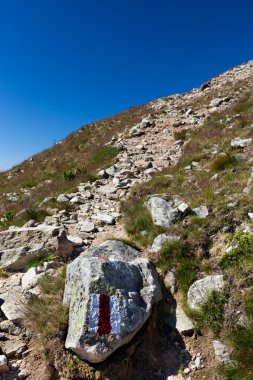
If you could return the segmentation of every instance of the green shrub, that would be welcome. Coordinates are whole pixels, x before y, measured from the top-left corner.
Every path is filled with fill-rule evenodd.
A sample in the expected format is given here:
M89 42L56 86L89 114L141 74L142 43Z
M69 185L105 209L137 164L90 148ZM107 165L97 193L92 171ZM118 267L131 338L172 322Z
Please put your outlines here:
M69 170L65 170L63 174L63 176L65 180L69 180L70 181L75 179L76 175L77 174L73 172L75 171Z
M250 233L241 231L238 231L235 235L233 239L232 243L234 246L230 251L224 254L221 258L219 262L219 266L224 270L230 267L238 265L239 263L241 264L247 260L252 260L253 258L253 237Z
M0 278L8 278L9 277L9 273L6 269L2 268L0 270Z
M8 221L13 221L14 217L14 213L11 211L6 211L4 215L5 219Z
M222 171L229 168L234 167L238 164L238 162L235 156L228 153L226 155L218 157L212 162L212 169L215 173L216 172Z
M224 306L228 299L227 295L217 291L212 291L209 295L206 301L201 306L199 311L192 310L188 310L188 313L191 318L195 320L197 326L200 330L205 327L207 327L211 329L215 336L218 336L221 332L224 320Z
M38 339L43 341L54 336L62 336L65 332L68 320L68 308L62 304L62 300L64 288L66 272L66 268L62 268L56 275L45 275L39 282L41 293L40 297L33 297L25 309L24 323L26 327L28 327L32 334Z

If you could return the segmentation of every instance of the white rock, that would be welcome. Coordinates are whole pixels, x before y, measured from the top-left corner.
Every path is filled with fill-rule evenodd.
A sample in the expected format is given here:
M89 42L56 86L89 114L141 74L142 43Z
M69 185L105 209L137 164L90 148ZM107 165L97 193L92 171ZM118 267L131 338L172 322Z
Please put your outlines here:
M101 222L105 224L111 225L115 224L115 219L114 217L107 214L103 214L99 213L99 214L93 216L92 218Z
M58 204L59 203L68 202L69 200L69 196L66 194L60 194L57 199Z
M231 141L231 146L234 148L244 148L251 144L252 142L252 138L245 139L237 138L236 138Z
M95 230L95 226L92 222L86 221L85 221L81 223L80 230L82 232L88 232L86 233L93 232Z
M200 206L196 208L192 209L192 210L198 217L203 218L207 217L209 214L207 207L205 205L201 205L203 206Z

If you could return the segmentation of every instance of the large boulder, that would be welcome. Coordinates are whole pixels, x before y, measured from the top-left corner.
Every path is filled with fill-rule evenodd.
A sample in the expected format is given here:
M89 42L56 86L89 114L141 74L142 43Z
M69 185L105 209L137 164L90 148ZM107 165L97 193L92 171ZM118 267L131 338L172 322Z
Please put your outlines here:
M154 196L152 196L147 202L147 206L151 214L153 222L156 225L167 228L171 226L171 225L176 219L178 215L178 210L173 208L167 201L160 197Z
M102 258L107 257L128 262L140 257L140 252L134 248L131 247L127 244L119 240L108 240L96 247L94 247L84 252L82 255L86 257L98 257Z
M118 348L129 342L144 324L150 315L153 304L161 300L161 291L157 273L155 269L148 260L139 258L129 262L101 257L79 257L68 265L64 297L64 303L69 305L69 324L65 347L76 353L80 358L95 363L104 361L109 356Z
M211 291L221 291L223 288L224 284L222 275L214 275L212 276L208 276L202 279L198 280L193 283L189 289L187 297L187 302L189 307L194 308L199 308L207 299Z
M25 266L32 258L53 253L56 253L61 256L65 256L69 254L73 251L73 243L67 239L66 231L62 228L53 226L39 226L41 227L29 228L16 228L11 230L0 232L0 268L5 268L9 270L22 270Z

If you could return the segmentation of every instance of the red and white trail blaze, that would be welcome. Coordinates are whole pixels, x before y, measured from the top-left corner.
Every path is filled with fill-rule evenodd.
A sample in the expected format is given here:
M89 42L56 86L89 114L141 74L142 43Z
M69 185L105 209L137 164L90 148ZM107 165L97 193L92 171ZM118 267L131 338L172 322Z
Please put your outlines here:
M119 298L115 296L109 296L105 294L101 294L93 293L90 298L90 311L88 328L88 332L92 334L97 334L100 336L110 334L120 334L121 330L121 322L120 307Z

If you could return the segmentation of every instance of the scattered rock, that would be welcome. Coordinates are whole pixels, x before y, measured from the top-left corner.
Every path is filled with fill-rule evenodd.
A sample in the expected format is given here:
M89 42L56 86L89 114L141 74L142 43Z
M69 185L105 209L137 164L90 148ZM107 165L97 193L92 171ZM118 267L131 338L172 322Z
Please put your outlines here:
M215 354L216 359L221 362L226 363L230 361L230 356L232 351L231 348L230 348L223 344L219 341L218 340L214 340L213 342L213 346Z
M188 316L186 314L182 308L180 304L177 304L176 311L176 328L179 332L179 333L183 335L190 336L193 334L194 330L194 326L192 322Z
M9 369L7 359L8 358L4 355L0 355L0 373L4 373L8 371Z
M231 146L234 148L244 148L251 144L252 142L252 138L245 139L237 138L236 138L231 141Z
M60 203L68 202L69 200L69 196L66 194L60 194L57 198L57 202Z
M174 295L177 289L177 284L175 275L172 271L168 271L165 276L164 281L164 283L167 289L170 289L171 293Z
M161 250L164 243L173 241L174 240L179 240L179 237L177 236L164 234L160 234L162 235L159 235L155 238L151 247L151 251L154 252L159 252Z
M21 328L17 326L12 322L9 320L5 320L0 323L0 330L12 335L18 336L21 332Z
M69 255L73 250L73 245L67 238L66 231L62 228L51 226L41 226L33 228L15 228L15 230L11 230L0 232L0 268L5 268L9 270L22 270L31 259L43 255L51 254L57 252L58 255L65 256Z
M203 218L207 217L209 214L209 212L206 206L205 205L201 205L203 206L200 206L196 208L192 209L192 210L198 217Z
M82 232L87 232L87 233L95 231L95 226L92 222L86 221L85 221L81 223L80 230Z
M223 288L224 284L222 275L214 275L212 276L208 276L202 279L198 280L193 283L189 289L187 296L187 298L188 306L192 308L197 308L203 304L206 300L209 294L212 290L221 291Z
M149 199L147 203L147 206L151 214L152 218L154 224L160 226L167 228L171 226L172 223L176 220L178 211L175 209L173 209L171 205L166 201L162 198L154 196Z
M105 224L111 225L115 224L115 218L109 215L105 214L100 214L100 213L98 214L93 216L92 218L101 222Z

